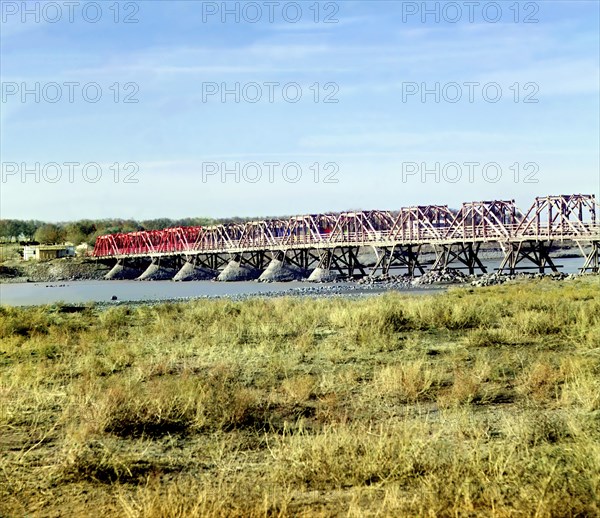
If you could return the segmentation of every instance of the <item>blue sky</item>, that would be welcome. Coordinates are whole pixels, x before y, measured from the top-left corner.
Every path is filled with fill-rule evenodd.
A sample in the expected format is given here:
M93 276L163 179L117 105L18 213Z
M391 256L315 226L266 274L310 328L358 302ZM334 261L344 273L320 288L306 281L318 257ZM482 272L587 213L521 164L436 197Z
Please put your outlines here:
M278 2L269 20L269 4L241 2L152 1L130 2L77 2L71 14L65 2L25 2L29 14L22 12L22 2L2 2L1 66L2 80L1 148L3 171L0 196L1 217L55 220L108 217L257 216L371 208L392 209L415 204L437 203L458 206L463 201L498 198L513 199L526 209L536 195L583 192L599 194L599 163L599 1L588 1L496 2L481 2L470 12L466 2L319 2ZM230 94L221 102L222 85L233 90L238 83L240 103ZM89 102L98 90L81 88L96 83L103 95L97 103ZM260 85L262 96L258 103L247 102L259 92L251 83ZM68 102L68 82L73 82L73 102ZM276 83L270 103L266 83ZM41 95L38 103L34 93L22 97L24 87ZM241 173L221 176L222 167ZM58 91L52 84L60 86L61 100L51 103ZM267 163L278 163L270 179ZM297 103L288 102L298 91L303 95ZM421 97L423 88L436 91L440 92Z

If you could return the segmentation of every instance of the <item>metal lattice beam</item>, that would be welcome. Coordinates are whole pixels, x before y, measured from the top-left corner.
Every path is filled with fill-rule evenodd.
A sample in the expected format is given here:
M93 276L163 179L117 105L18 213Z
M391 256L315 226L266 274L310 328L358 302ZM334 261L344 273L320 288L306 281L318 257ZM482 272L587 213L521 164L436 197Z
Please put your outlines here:
M586 243L594 244L600 241L600 227L597 222L597 204L593 195L577 195L538 197L524 217L511 200L499 200L464 203L455 213L446 206L430 205L403 208L396 212L375 210L298 216L236 224L201 227L181 227L155 231L142 231L101 236L96 240L93 255L98 258L118 258L151 257L174 255L196 255L261 253L281 251L313 250L313 257L321 257L324 250L328 250L327 263L336 263L348 271L360 270L356 255L356 248L367 245L384 250L404 250L404 254L394 252L388 259L401 265L409 247L441 247L443 254L438 254L438 263L448 264L454 260L464 263L470 271L482 267L477 257L480 243L496 243L508 250L511 243L559 240L573 240L581 247ZM594 270L595 255L585 265ZM414 258L409 261L411 270L416 269ZM308 255L298 262L306 263L309 259ZM333 253L337 248L344 251Z

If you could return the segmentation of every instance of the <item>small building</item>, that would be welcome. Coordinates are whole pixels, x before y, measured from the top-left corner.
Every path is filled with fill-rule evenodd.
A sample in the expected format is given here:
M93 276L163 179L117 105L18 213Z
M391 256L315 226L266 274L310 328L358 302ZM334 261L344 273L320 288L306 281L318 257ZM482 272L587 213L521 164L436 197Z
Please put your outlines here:
M75 251L74 246L70 245L25 245L23 251L23 259L26 261L32 260L43 261L66 257L71 257L75 255Z

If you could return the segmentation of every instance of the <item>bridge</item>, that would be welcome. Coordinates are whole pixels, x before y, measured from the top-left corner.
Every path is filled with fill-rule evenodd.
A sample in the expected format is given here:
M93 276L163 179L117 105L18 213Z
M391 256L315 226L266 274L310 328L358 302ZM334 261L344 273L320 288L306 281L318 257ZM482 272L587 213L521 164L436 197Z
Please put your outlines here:
M450 267L463 268L471 274L488 271L482 260L483 252L494 250L502 252L496 271L508 273L529 269L557 272L560 266L552 255L557 246L574 246L583 257L580 271L599 272L600 226L597 219L598 205L593 194L573 194L538 197L526 212L519 210L513 200L480 201L463 203L457 211L445 205L432 205L405 207L395 211L374 210L310 215L203 227L185 227L105 235L97 238L92 256L101 261L116 261L113 271L119 271L130 263L146 269L143 279L165 266L187 272L196 271L211 272L222 280L238 280L253 272L255 279L267 269L288 268L316 280L334 274L350 277L388 275L393 268L413 276L425 273L426 269L439 270ZM223 276L223 271L232 268L245 271L243 276ZM370 258L365 260L365 251L370 251Z

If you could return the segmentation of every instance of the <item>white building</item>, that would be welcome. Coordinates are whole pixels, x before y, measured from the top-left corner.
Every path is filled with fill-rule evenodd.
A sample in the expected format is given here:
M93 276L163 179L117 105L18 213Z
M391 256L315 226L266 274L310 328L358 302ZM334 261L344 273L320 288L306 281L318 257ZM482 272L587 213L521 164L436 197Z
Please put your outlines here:
M71 257L75 255L75 248L71 245L25 245L23 251L23 259L26 261L33 260L42 261L65 257Z

